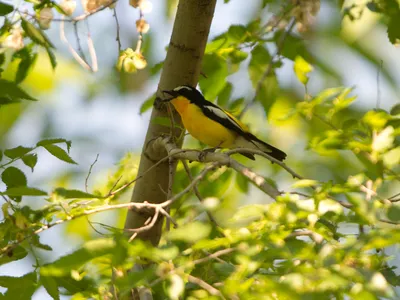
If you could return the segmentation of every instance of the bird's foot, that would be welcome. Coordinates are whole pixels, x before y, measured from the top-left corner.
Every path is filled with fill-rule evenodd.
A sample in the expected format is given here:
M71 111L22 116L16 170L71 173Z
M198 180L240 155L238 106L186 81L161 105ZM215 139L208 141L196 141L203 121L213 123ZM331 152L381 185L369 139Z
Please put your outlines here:
M211 148L207 148L202 150L199 155L199 161L204 161L208 153L214 153L218 148L219 147L215 147Z

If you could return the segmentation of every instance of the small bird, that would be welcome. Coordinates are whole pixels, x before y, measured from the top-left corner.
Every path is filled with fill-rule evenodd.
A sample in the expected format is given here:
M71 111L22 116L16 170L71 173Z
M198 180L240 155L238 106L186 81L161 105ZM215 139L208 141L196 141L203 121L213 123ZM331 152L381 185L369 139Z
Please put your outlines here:
M195 88L187 85L183 85L177 87L172 90L162 91L167 94L173 97L162 101L167 102L171 102L181 117L184 126L191 135L203 143L215 148L247 148L260 150L280 161L282 161L286 158L286 154L282 151L264 142L249 132L247 127L232 115L215 104L206 100L202 94ZM255 161L254 155L247 153L241 153L241 154Z

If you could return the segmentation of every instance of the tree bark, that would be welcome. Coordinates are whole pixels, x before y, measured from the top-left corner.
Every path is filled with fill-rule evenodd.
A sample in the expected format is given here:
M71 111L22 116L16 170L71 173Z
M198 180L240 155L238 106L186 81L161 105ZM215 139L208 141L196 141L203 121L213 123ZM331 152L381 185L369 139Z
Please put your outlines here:
M172 89L180 85L187 84L196 87L201 69L201 64L217 0L180 0L178 6L172 34L157 92L157 96L163 98L162 90ZM150 145L153 140L163 134L170 134L170 128L156 124L154 120L161 117L169 117L165 106L159 107L155 105L153 109L143 148L138 172L138 176L144 176L135 184L131 202L145 202L158 203L166 201L170 168L168 160L154 168L148 171L157 161L166 156L166 151L158 152ZM141 233L136 237L150 242L154 245L158 245L162 233L163 217L161 216L153 227L149 230ZM130 210L127 215L125 229L129 229L142 227L150 215ZM182 126L179 116L173 112L176 125ZM180 137L179 130L174 132L175 137Z

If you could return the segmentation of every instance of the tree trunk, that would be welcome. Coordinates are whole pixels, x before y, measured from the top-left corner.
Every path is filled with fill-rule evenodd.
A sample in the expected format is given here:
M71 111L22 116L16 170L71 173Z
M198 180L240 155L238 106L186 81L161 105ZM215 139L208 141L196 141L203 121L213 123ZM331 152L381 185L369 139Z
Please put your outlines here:
M217 0L180 0L177 11L172 34L159 85L157 95L163 99L161 91L174 88L180 85L187 84L196 87L201 69L201 64ZM156 153L150 145L151 141L163 134L170 134L170 129L152 122L158 117L168 117L167 109L154 106L142 152L138 176L143 176L135 185L131 202L145 202L158 203L166 201L170 170L168 160L154 168L148 171L157 161L166 156L166 152ZM158 221L151 229L141 233L136 237L150 242L154 245L158 244L162 233L163 217L159 217ZM150 215L129 210L124 228L129 229L142 227ZM175 125L183 126L179 116L174 112ZM174 132L177 138L181 132Z

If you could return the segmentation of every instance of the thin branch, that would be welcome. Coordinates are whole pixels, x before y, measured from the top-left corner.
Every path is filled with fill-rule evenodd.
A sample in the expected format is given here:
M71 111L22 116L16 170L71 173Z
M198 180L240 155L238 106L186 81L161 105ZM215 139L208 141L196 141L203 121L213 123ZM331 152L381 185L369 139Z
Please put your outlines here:
M116 9L116 6L113 10L113 15L115 19L116 23L116 40L118 44L118 54L120 53L122 49L120 37L120 28L119 21Z
M190 169L186 161L185 160L181 160L182 163L190 181L192 182L193 181L193 177L191 173ZM196 196L201 203L203 203L203 199L197 187L197 185L193 185L193 190ZM206 211L207 215L209 219L215 226L220 227L215 219L209 211Z
M95 159L93 163L91 164L87 175L85 181L85 191L88 192L88 182L90 175L91 175L93 166L95 165L98 160L99 156L99 154L97 154Z
M199 278L191 275L187 275L188 277L188 281L195 284L199 286L205 290L212 295L221 297L222 299L226 299L219 290L215 288L206 282Z
M283 50L284 43L287 37L293 29L296 22L296 17L292 16L285 31L282 34L279 39L277 43L277 48L275 53L271 58L269 62L268 66L266 70L262 75L260 80L258 81L253 99L248 103L246 105L239 115L239 120L243 116L246 111L255 103L259 93L260 93L262 86L264 82L271 73L273 70L273 64L275 59L280 55L282 50Z
M228 249L223 249L216 252L212 253L207 256L200 259L195 260L189 263L192 265L195 265L203 263L220 257L221 256L234 252L237 249L235 248L226 248Z

